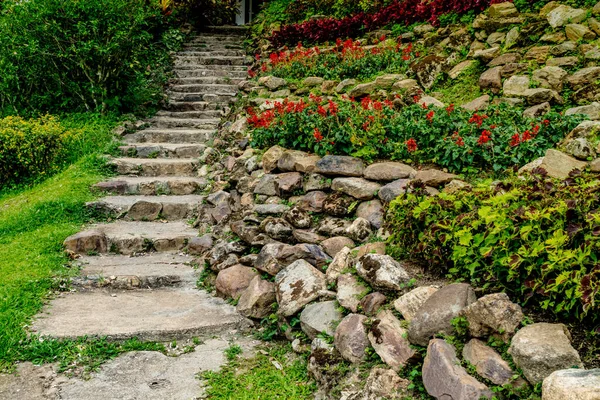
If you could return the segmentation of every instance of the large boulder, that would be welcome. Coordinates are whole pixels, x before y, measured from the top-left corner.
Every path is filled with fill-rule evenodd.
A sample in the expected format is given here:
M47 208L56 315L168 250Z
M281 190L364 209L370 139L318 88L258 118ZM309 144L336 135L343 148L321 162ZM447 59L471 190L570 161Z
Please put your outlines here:
M302 243L294 246L282 243L267 243L261 250L254 265L256 269L266 272L271 275L276 275L279 271L293 262L302 259L317 267L321 267L327 264L331 259L318 245Z
M407 191L407 186L411 179L398 179L384 186L379 190L378 195L383 202L388 203Z
M225 297L236 299L238 299L248 287L250 283L258 274L254 269L238 264L222 270L218 274L215 283L217 293Z
M431 337L436 334L442 332L446 334L453 334L454 330L451 321L459 315L460 311L477 300L474 290L470 285L462 283L458 283L448 285L440 289L431 295L419 309L416 316L411 320L408 335L409 340L413 343L423 346L427 345Z
M595 400L600 399L600 369L585 370L571 369L566 369L554 372L544 379L542 387L542 400Z
M239 299L236 310L246 317L259 319L264 318L273 312L272 305L276 302L275 289L275 285L271 282L261 279L260 276L255 276L249 284L246 290L243 291Z
M453 180L458 178L458 176L450 173L435 169L429 169L418 171L415 177L416 180L420 180L428 186L437 188L443 185L448 183Z
M582 170L586 167L587 163L575 159L566 154L554 149L548 149L540 166L541 168L545 169L550 177L561 179L566 179L571 171L576 170Z
M330 336L334 336L336 327L343 317L342 313L339 311L335 301L325 301L323 302L313 303L306 306L300 315L301 328L311 340L321 333L324 333Z
M269 173L276 169L278 161L286 150L279 146L274 146L270 148L263 154L262 159L263 168L266 173Z
M347 237L341 236L337 236L325 240L320 244L325 252L332 257L335 257L345 246L351 249L354 248L354 244L353 240Z
M396 370L400 369L416 356L416 351L412 349L410 344L406 337L406 329L403 328L400 321L393 315L391 311L387 310L378 313L376 318L370 328L368 335L369 340L375 351L387 365Z
M510 301L505 292L487 295L482 297L461 311L461 315L466 317L469 324L469 331L471 336L482 338L492 335L501 337L506 343L520 325L524 317L520 306Z
M374 228L379 229L383 225L384 209L382 203L378 200L369 200L371 201L362 202L358 207L356 211L356 216L367 220Z
M527 326L518 331L512 339L508 352L512 357L515 363L523 372L528 381L534 385L542 381L554 371L575 367L584 368L578 353L571 345L571 338L565 324L536 323Z
M393 304L394 308L399 312L406 321L410 322L416 315L421 306L425 303L430 296L438 290L438 288L433 286L422 286L414 289L398 298Z
M369 238L372 233L371 227L371 223L367 220L360 217L356 217L350 226L346 230L347 235L352 239L356 241L360 242L364 241Z
M410 277L402 265L391 257L387 255L371 254L367 254L359 259L356 268L359 275L374 287L387 290L401 290L407 282L410 281Z
M493 349L478 339L472 339L464 346L462 354L464 359L474 366L478 375L502 387L510 382L514 373L507 362Z
M382 162L369 165L364 172L364 177L371 180L378 181L392 181L405 178L412 178L417 173L414 169L408 165L398 162Z
M410 388L411 382L398 376L396 372L390 369L375 367L371 371L365 382L364 387L342 391L340 400L400 400L413 398Z
M340 305L354 313L358 311L359 306L362 296L367 292L368 288L360 282L354 275L348 273L339 276L337 280L337 289L336 298Z
M297 206L302 210L309 212L321 212L328 197L326 193L321 191L313 191L306 194L298 201Z
M279 305L278 314L287 317L293 315L302 309L306 305L319 297L319 292L326 289L325 275L310 264L304 260L297 260L278 273L275 278L276 292L276 297Z
M369 200L375 197L381 187L379 184L362 178L335 178L332 183L331 189L337 191L341 192L360 200Z
M487 386L468 374L465 369L461 366L454 347L443 340L439 339L434 339L429 342L426 356L422 368L422 377L425 388L430 395L437 399L452 400L478 400L484 398L490 399L494 396Z
M366 328L364 324L367 320L367 317L357 314L348 314L340 323L335 330L334 343L336 348L340 353L344 359L353 363L357 363L362 361L366 354L366 350L369 345L369 341Z
M354 177L362 177L365 168L364 163L361 159L347 156L341 156L327 155L316 163L316 172L325 175L334 175Z
M552 28L556 28L564 26L570 23L577 23L581 22L585 20L587 16L586 10L582 9L575 9L569 6L565 5L560 5L555 8L546 15L548 22Z

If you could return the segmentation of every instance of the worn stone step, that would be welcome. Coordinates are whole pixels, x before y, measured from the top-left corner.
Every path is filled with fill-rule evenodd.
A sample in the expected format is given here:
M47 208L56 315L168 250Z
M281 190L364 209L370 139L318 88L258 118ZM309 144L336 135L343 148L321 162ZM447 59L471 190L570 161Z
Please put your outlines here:
M246 64L246 56L206 56L202 57L198 56L190 56L184 55L181 53L174 56L174 66L177 67L180 65L200 66L209 65L233 65L242 66Z
M101 254L105 253L128 254L154 252L179 251L185 249L189 240L197 235L197 231L183 221L163 222L124 221L120 220L109 223L92 225L89 229L69 237L64 242L66 249L79 254Z
M177 53L177 56L188 57L244 57L245 53L241 50L221 49L216 49L212 46L205 49L186 49L181 51Z
M63 294L51 301L42 314L38 316L31 326L32 331L44 337L60 339L72 339L85 336L90 337L106 337L112 340L122 340L136 337L141 340L162 342L192 338L197 336L216 335L249 326L249 322L236 312L235 308L221 299L216 298L205 292L194 289L175 288L147 291L126 291L118 293L112 293L108 291L83 291Z
M199 101L171 101L165 105L165 110L173 112L198 111L203 111L208 109L207 106L213 107L209 109L220 110L224 113L229 113L229 107L225 104L205 102Z
M199 78L203 77L214 78L248 79L247 69L239 70L216 70L212 71L207 69L193 68L189 69L181 68L174 71L175 76L179 78Z
M192 85L221 84L237 86L240 83L246 79L242 78L233 78L225 77L205 76L203 77L193 77L172 79L170 82L173 85Z
M177 84L175 85L171 85L169 89L172 92L177 92L202 93L229 92L233 93L238 91L238 86L233 84Z
M120 195L159 195L163 194L178 195L200 194L209 184L208 180L204 178L192 177L181 177L177 176L169 177L144 177L118 176L96 184L93 188L102 192Z
M169 97L173 101L177 101L196 102L200 101L216 103L231 103L235 102L237 97L237 93L187 93L171 92Z
M122 157L124 158L116 158L109 161L109 165L113 167L117 173L126 175L149 176L197 176L198 160L194 158L186 159L150 159Z
M200 157L206 149L206 145L202 144L182 143L129 143L128 145L118 147L122 155L127 157L152 158L189 158Z
M138 256L109 255L95 256L85 256L77 260L77 264L81 269L79 276L72 279L71 285L78 290L102 288L111 290L152 289L167 287L184 286L193 287L197 278L197 272L192 266L192 257L182 253L151 253Z
M221 118L226 114L221 110L211 110L191 111L175 112L171 111L161 110L156 113L156 116L165 117L185 119L195 118L198 119L208 119Z
M176 220L189 219L197 217L199 205L204 201L205 197L198 195L183 195L179 196L173 195L147 196L109 196L86 204L86 207L94 213L94 215L119 219L124 219L140 221L167 220Z
M160 116L161 117L156 117L151 120L152 126L156 128L166 129L181 128L187 128L203 130L207 130L216 129L220 121L220 118L204 119L194 118L190 118L186 119L166 117Z
M215 41L210 43L204 42L200 42L184 44L179 52L185 52L189 50L194 51L205 51L209 49L214 50L235 50L245 52L245 49L242 43L238 42L219 42Z
M188 143L203 143L209 141L214 137L215 131L214 129L180 129L151 128L140 131L124 136L123 140L127 143L181 143L179 144Z
M236 43L243 44L243 38L233 35L202 35L194 38L187 42L187 44L204 43Z

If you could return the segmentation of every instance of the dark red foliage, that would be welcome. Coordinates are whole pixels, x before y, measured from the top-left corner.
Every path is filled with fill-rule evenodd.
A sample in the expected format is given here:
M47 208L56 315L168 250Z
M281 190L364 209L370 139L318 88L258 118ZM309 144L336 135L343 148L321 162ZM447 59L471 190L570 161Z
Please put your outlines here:
M327 41L334 41L338 38L355 38L367 31L371 31L393 23L409 25L416 22L423 22L427 21L437 25L439 16L452 12L463 14L470 11L481 12L492 4L502 2L502 0L397 0L373 14L360 13L340 19L330 18L311 20L296 24L285 25L278 31L274 32L270 40L275 47L280 47L286 45L295 45L300 42L307 43L315 43Z

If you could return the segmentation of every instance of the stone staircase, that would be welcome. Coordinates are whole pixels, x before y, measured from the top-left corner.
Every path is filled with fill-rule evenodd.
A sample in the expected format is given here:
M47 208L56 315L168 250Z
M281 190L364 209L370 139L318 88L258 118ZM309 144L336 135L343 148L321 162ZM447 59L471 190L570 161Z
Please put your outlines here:
M87 205L90 209L112 221L96 225L67 239L65 245L67 250L83 255L78 261L82 268L80 276L72 281L74 290L54 299L32 325L32 332L55 338L102 337L121 339L136 337L144 340L167 341L229 332L247 326L248 321L236 312L234 307L196 288L197 271L193 266L193 257L186 253L188 242L199 235L188 223L198 217L198 210L205 198L203 193L209 182L199 175L200 158L211 143L221 118L236 99L238 85L247 75L241 36L232 31L197 35L175 56L174 77L169 88L169 101L165 108L147 121L146 128L123 137L122 156L109 162L119 175L96 185L96 189L108 195Z

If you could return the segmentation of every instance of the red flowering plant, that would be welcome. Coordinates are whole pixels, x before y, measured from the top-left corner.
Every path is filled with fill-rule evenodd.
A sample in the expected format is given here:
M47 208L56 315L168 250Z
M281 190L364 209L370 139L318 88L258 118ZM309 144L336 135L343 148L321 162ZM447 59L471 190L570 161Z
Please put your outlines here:
M370 46L364 46L352 40L343 41L339 38L334 47L322 52L318 47L306 48L297 45L295 48L273 53L259 65L257 72L253 72L254 77L258 73L263 75L267 74L285 78L293 78L300 79L311 76L318 76L326 79L341 80L350 78L365 79L372 77L382 72L393 73L407 72L410 63L415 59L415 53L412 44L402 45L383 37L376 47Z
M544 154L547 149L554 146L579 123L581 117L572 116L564 117L557 113L552 112L539 119L524 118L520 110L502 105L490 107L486 112L471 112L451 106L444 108L429 108L415 104L396 111L391 101L377 101L367 97L357 102L345 97L327 101L313 94L308 100L293 101L289 100L272 104L270 109L258 114L251 112L248 121L251 127L253 144L258 147L267 147L277 144L285 147L312 152L322 155L328 154L351 155L363 158L368 161L384 158L437 164L454 172L472 172L474 168L498 173L515 166L521 166Z

